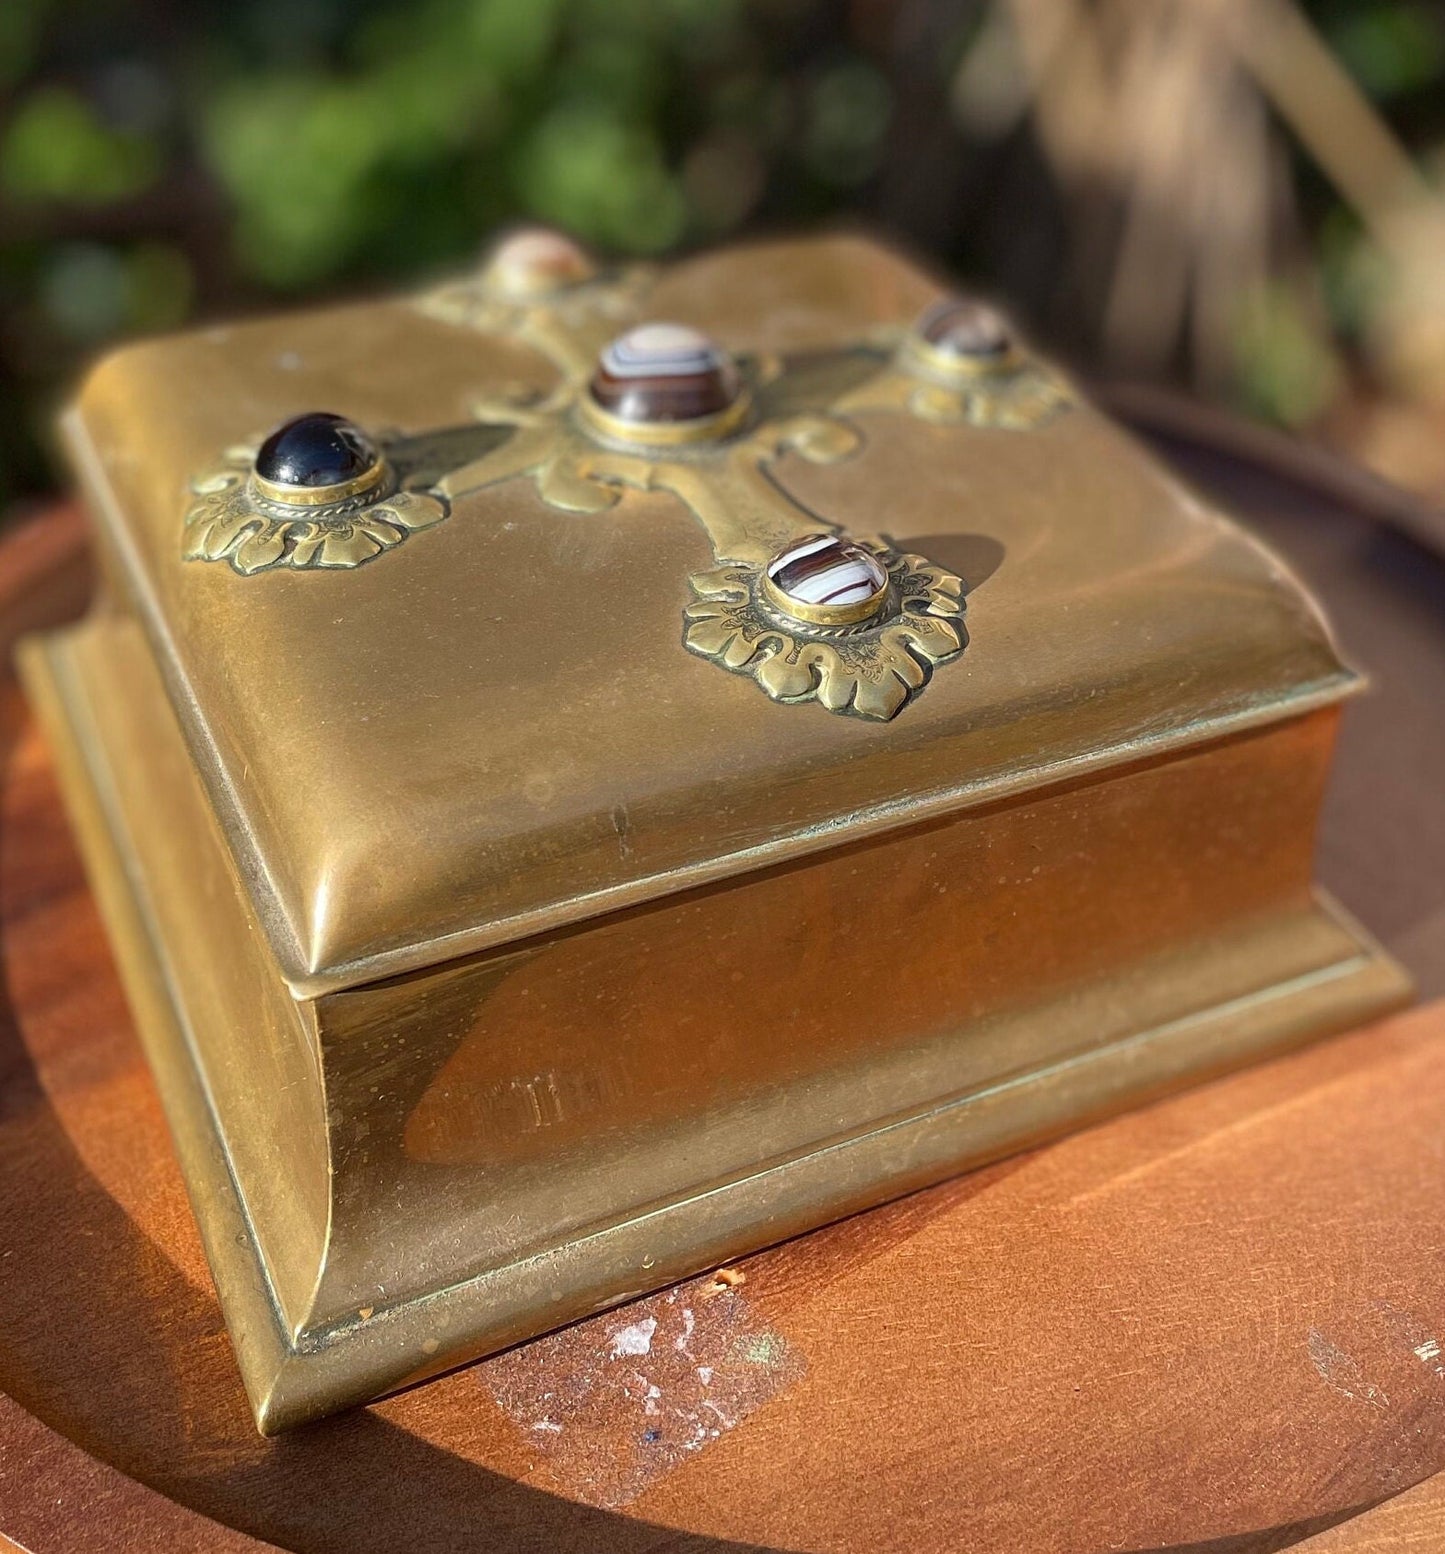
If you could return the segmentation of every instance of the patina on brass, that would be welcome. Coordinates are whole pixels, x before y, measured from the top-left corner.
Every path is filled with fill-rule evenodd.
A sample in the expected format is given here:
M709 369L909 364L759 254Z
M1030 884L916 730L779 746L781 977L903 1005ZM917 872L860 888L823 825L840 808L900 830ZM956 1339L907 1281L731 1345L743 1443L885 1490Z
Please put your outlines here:
M819 463L849 458L863 445L857 430L833 412L839 402L865 409L915 409L912 386L899 396L892 358L866 343L846 342L826 359L793 364L770 354L750 362L729 405L686 421L635 421L604 409L588 390L599 318L617 315L619 294L639 303L648 289L638 277L623 291L587 271L574 281L534 291L515 282L527 301L463 308L450 288L422 299L422 310L528 340L557 362L562 381L542 399L527 385L511 385L509 397L474 400L471 412L494 437L481 456L443 474L431 489L399 488L385 462L344 488L281 493L252 469L255 441L232 450L221 467L191 480L199 500L186 515L184 553L188 559L225 560L246 575L282 564L300 569L351 567L373 559L417 529L439 523L459 496L524 475L532 477L544 502L567 512L596 513L615 507L624 488L671 491L701 519L721 566L687 579L701 602L686 608L685 646L730 671L750 674L775 701L817 701L830 711L866 718L891 719L964 644L960 578L922 557L897 555L882 539L868 542L898 582L861 608L799 608L782 602L766 578L766 562L781 546L814 533L829 520L794 500L771 468L788 451ZM1010 380L1031 370L1013 350L994 374ZM497 260L472 285L484 300L495 295Z
M534 272L516 262L516 246L538 235L524 231L501 241L474 274L427 289L415 298L415 305L428 316L490 335L510 335L522 340L551 359L561 373L582 376L591 375L597 354L619 331L640 318L643 300L653 287L657 272L650 266L633 265L620 270L600 269L577 251L577 260L568 266L547 265Z
M479 322L479 280L443 295L261 321L130 348L96 369L66 429L94 514L107 594L90 622L30 646L25 658L173 1129L258 1424L269 1432L376 1394L1180 1084L1364 1019L1407 996L1404 974L1312 886L1313 834L1341 701L1355 686L1310 601L1279 563L1181 487L1083 401L1027 427L932 417L866 396L921 381L899 364L900 342L940 289L904 262L858 239L829 239L702 255L650 278L646 313L701 329L757 368L748 423L716 442L657 454L605 445L571 413L585 334L528 301ZM252 576L184 561L176 540L188 480L253 429L320 405L377 434L401 489L434 492L450 515L377 562L317 576L280 564ZM757 694L756 637L714 610L759 608L758 569L820 516L824 530L883 538L898 629L932 621L959 635L965 593L972 636L898 716L831 717L818 681ZM596 305L601 277L566 288L596 348L627 322ZM812 637L796 622L788 652L851 655L846 637Z

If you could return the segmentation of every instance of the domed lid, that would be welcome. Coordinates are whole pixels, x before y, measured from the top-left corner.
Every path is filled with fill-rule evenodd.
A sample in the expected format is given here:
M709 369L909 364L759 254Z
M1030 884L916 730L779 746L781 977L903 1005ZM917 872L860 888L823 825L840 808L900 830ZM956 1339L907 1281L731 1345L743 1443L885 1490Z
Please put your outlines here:
M648 318L678 325L609 359L619 409L644 380L679 413L697 413L729 375L726 356L781 359L781 376L755 390L759 422L790 429L760 456L749 440L679 451L695 502L714 501L716 523L783 492L802 518L769 541L761 560L807 535L852 542L880 536L958 576L966 587L967 643L890 722L835 715L815 700L791 706L724 662L732 641L722 620L712 662L684 646L684 612L727 560L677 490L651 480L646 450L608 448L550 400L569 380L537 339L429 317L407 298L263 320L127 347L93 375L67 428L125 584L147 625L212 803L279 962L296 987L310 993L394 975L942 814L1179 750L1336 699L1352 686L1309 599L1276 559L1181 486L1125 434L1082 401L1029 431L938 415L938 383L900 379L895 401L859 392L897 360L898 343L944 290L885 250L859 240L827 238L706 254L662 271L628 317L607 316L590 351ZM181 560L186 484L239 440L318 405L378 434L388 462L411 437L419 471L492 455L502 474L453 497L447 517L356 568L239 575L227 566ZM340 467L291 452L298 422L266 456L302 479ZM469 409L484 397L519 407L513 425L468 423ZM329 460L367 456L336 421L321 440ZM570 464L536 430L539 415L555 413ZM812 587L804 564L776 580L788 591Z

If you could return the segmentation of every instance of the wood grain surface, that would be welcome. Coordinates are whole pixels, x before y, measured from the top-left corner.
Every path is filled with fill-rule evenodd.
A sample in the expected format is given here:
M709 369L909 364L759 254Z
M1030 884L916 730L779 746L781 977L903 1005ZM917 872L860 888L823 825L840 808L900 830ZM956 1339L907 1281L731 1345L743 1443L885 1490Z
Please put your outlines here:
M269 1443L254 1435L159 1111L58 802L47 753L11 686L0 715L0 1532L34 1554L89 1550L550 1551L1061 1551L1423 1550L1444 1547L1445 1337L1445 1002L1244 1073L749 1259L721 1279L700 1279L378 1404ZM1320 864L1335 891L1411 965L1432 997L1445 993L1445 814L1427 775L1445 769L1445 576L1428 556L1309 491L1183 452L1200 480L1225 484L1328 598L1346 648L1377 675L1378 693L1350 713ZM75 520L63 516L0 549L0 599L74 605Z

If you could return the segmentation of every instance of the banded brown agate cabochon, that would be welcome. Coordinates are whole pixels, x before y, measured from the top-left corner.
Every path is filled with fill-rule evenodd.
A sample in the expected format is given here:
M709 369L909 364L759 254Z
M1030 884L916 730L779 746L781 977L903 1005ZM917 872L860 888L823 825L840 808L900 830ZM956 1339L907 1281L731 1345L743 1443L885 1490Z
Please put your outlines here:
M875 555L855 543L834 535L816 535L800 540L780 551L768 565L767 575L774 588L787 599L806 606L832 608L859 605L874 599L887 585L887 573Z
M643 324L614 339L601 353L590 387L591 398L603 409L622 420L639 423L688 421L718 414L736 402L742 384L732 356L707 336L689 326L655 321Z
M1013 344L1008 324L996 310L972 298L950 298L935 304L924 313L916 326L919 337L934 351L944 356L965 360L991 359L1005 354Z

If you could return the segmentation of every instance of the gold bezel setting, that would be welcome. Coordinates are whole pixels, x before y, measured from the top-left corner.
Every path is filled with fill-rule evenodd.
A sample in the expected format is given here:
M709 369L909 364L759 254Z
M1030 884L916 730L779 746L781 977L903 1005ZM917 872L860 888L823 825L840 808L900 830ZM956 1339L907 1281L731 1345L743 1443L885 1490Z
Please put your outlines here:
M1025 365L1026 357L1015 342L1011 342L1000 352L971 356L939 350L914 331L904 340L900 354L903 365L917 374L936 378L953 386L1017 373Z
M892 353L879 371L839 396L831 408L836 415L851 416L868 413L901 413L941 426L965 424L981 428L1022 432L1039 431L1077 404L1077 396L1067 381L1016 341L1000 352L971 358L938 351L920 336L916 326L901 332L885 331L875 344Z
M721 441L734 434L746 423L753 402L745 385L733 401L723 409L706 416L674 421L641 421L618 416L598 405L589 391L579 396L578 407L581 422L590 433L606 443L640 447L668 448Z
M841 604L820 604L797 599L777 584L765 567L759 581L763 596L774 609L790 621L822 627L836 627L854 625L867 621L879 613L889 597L891 583L885 564L882 581L872 594L863 599Z
M255 494L261 500L288 508L314 508L334 506L378 490L387 480L389 469L385 459L378 457L375 463L361 474L347 481L323 486L305 486L269 480L253 468L250 481Z
M382 454L371 468L351 481L323 487L301 488L266 481L254 471L260 438L228 448L213 467L193 477L190 486L191 503L184 518L181 553L186 561L224 561L244 577L283 566L296 570L345 570L359 566L402 543L411 533L438 524L450 514L450 503L436 491L399 488L392 465ZM289 496L300 489L322 499L298 503ZM279 499L268 494L263 487L288 493Z

